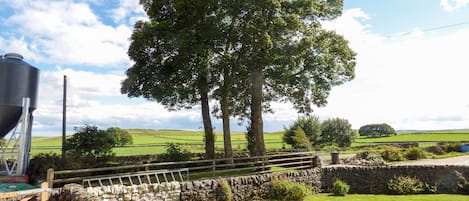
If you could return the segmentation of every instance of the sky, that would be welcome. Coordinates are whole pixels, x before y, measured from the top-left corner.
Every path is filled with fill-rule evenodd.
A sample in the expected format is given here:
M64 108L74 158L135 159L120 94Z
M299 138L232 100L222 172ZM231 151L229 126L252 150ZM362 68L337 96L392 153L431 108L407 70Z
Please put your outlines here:
M469 128L469 78L469 0L345 0L343 15L332 21L323 22L323 27L343 35L350 42L350 46L357 54L356 76L354 80L333 88L328 99L327 107L315 108L314 114L323 120L337 117L347 119L355 129L370 123L387 123L398 130L432 130ZM38 108L34 113L33 136L61 135L62 107L62 86L64 74L68 77L67 132L72 134L74 127L91 124L103 129L113 126L125 128L203 130L199 106L190 110L168 111L161 104L138 98L130 98L120 93L120 82L125 79L125 72L132 63L126 54L134 24L138 20L146 20L147 16L136 0L69 0L63 1L41 0L0 0L0 54L15 52L23 55L25 61L40 69ZM300 116L289 103L272 103L275 114L264 114L264 131L269 132L282 130ZM237 125L237 119L232 119L232 130L245 132L245 125ZM216 131L222 129L221 120L211 117Z

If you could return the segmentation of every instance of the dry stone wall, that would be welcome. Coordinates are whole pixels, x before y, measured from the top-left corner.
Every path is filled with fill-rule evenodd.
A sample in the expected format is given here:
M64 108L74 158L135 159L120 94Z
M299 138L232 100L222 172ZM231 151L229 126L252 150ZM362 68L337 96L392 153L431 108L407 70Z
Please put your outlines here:
M332 187L333 182L337 179L343 180L350 185L350 193L368 193L375 194L386 193L387 183L388 181L396 176L408 176L417 178L426 183L437 186L438 192L441 193L453 193L457 191L457 184L460 179L460 176L463 176L469 180L469 166L426 166L393 166L371 167L355 166L357 167L343 166L331 166L322 168L321 182L323 191L329 191Z
M251 201L260 200L266 197L266 194L270 192L270 182L274 178L286 179L297 182L303 182L310 186L316 191L328 192L332 187L333 182L337 179L343 180L351 186L350 193L386 193L387 182L396 176L408 176L415 177L426 183L437 186L439 193L455 193L463 176L469 180L469 166L386 166L376 167L354 166L327 166L329 167L318 168L285 173L275 173L254 175L225 178L225 179L231 187L233 195L234 201ZM63 188L54 192L50 200L89 200L124 201L151 200L182 201L186 200L195 201L212 201L225 200L221 197L220 190L220 179L209 179L183 182L174 182L163 184L147 184L135 186L110 186L102 187L84 188L76 184L67 185Z

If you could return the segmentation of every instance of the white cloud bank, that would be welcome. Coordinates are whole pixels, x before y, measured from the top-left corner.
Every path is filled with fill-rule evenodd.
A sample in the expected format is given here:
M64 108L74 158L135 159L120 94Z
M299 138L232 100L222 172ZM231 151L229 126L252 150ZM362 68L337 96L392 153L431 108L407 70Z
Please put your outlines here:
M359 9L352 9L347 11L339 18L333 22L325 24L327 28L336 30L348 39L353 50L357 52L356 78L351 82L333 89L327 107L319 109L318 113L322 115L343 117L349 119L356 128L368 123L387 122L400 129L432 129L469 128L469 94L465 93L466 88L469 84L467 77L469 70L466 54L469 50L469 29L461 29L449 34L434 36L428 36L417 28L412 32L419 32L419 34L410 34L400 37L385 37L371 33L361 21L369 17Z
M131 32L131 28L125 24L114 26L104 24L90 7L88 3L68 1L54 1L37 0L33 1L8 1L9 5L13 5L16 13L5 20L6 25L10 27L15 33L16 37L13 36L2 41L6 47L10 47L9 50L20 52L30 59L40 62L49 63L55 63L75 65L83 65L109 67L128 64L129 62L126 52L129 44L129 39ZM30 43L17 46L26 39Z
M469 0L441 0L440 3L440 4L443 8L445 11L450 12L456 10L460 8L464 8L465 6L469 4Z

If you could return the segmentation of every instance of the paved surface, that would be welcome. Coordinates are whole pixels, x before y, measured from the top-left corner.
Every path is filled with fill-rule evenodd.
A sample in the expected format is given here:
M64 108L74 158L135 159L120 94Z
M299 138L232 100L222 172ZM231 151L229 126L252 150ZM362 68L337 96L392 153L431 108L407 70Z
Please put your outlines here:
M322 163L325 164L325 162L329 163L331 160L331 156L330 154L328 155L320 155L319 157ZM356 155L357 154L339 154L339 159L343 159L350 158Z
M451 158L439 159L428 159L412 161L406 161L395 164L393 165L456 165L469 166L469 155L464 155L466 156L460 156ZM323 155L319 157L323 163L323 165L328 165L326 164L330 162L332 156L328 155ZM341 159L349 158L355 156L355 154L340 154L339 157Z
M467 156L462 156L450 158L440 159L428 159L413 161L406 161L395 165L403 165L401 164L410 165L458 165L469 166L469 155L465 155Z

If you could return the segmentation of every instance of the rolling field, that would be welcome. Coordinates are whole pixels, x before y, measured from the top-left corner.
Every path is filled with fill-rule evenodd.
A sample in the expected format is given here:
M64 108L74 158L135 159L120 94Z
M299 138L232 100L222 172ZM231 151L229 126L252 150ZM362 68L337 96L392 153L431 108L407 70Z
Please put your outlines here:
M167 143L177 143L181 144L183 148L187 149L192 153L204 152L203 131L166 130L155 130L133 129L129 129L128 131L133 137L133 144L127 146L113 149L116 155L131 155L156 154L165 152ZM32 142L32 148L31 152L34 156L39 153L50 153L48 152L60 153L61 141L61 136L56 136L54 137L33 137ZM282 139L283 132L276 132L274 133L265 133L264 137L267 149L281 149L283 144ZM231 136L233 149L237 151L245 149L246 145L245 134L241 132L233 132ZM215 145L217 151L223 151L223 133L219 131L215 131L216 141Z
M469 131L458 131L460 132L454 131L446 132L436 131L438 132L433 132L411 133L402 133L394 136L378 138L370 138L360 137L355 140L355 143L377 143L398 142L431 142L444 141L448 142L463 141L469 141Z
M191 152L195 153L204 151L203 135L202 131L166 130L158 130L128 129L129 133L133 136L133 144L127 146L113 149L117 155L132 155L155 154L166 152L166 143L177 143L182 144L183 148L187 149ZM360 137L356 139L352 146L357 146L378 143L407 142L425 142L448 141L469 141L469 131L465 130L460 130L456 131L440 131L416 133L402 133L395 136L376 138L370 138ZM53 137L33 137L32 142L32 154L35 155L39 153L50 153L48 152L60 153L61 141L61 136L55 136ZM282 139L283 131L271 133L265 133L265 142L267 149L281 149L283 145ZM232 132L232 146L235 151L239 151L246 148L245 134L242 132ZM221 131L216 131L216 147L217 151L223 151L223 135ZM291 147L285 144L286 148Z

